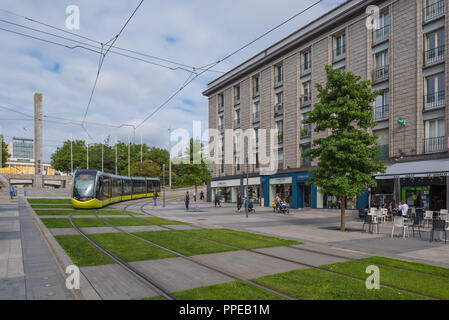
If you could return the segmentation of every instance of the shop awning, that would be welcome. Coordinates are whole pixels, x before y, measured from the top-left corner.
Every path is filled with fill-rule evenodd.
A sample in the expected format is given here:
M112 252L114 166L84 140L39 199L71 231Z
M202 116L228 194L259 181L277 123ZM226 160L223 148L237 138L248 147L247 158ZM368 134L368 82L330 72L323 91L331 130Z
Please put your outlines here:
M403 178L428 177L449 176L449 160L447 157L446 159L428 160L421 161L409 162L398 163L388 167L385 173L376 175L376 179L388 179Z

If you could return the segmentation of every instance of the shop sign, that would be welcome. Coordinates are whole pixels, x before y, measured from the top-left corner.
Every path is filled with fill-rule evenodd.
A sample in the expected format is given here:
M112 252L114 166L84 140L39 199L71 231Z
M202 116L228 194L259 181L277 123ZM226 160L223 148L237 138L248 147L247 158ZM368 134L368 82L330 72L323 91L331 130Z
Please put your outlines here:
M285 177L283 178L274 178L270 179L270 184L291 184L292 182L292 177Z

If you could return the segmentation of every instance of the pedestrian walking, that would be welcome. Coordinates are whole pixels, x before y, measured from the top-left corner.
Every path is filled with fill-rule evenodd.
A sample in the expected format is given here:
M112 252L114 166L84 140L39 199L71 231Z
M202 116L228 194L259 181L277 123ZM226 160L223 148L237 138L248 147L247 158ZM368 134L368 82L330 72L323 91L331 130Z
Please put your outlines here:
M240 193L239 193L237 197L237 212L240 212L242 205L242 197Z
M193 197L195 204L197 200L197 198L196 191L194 191L193 193Z
M190 196L188 191L187 191L184 197L185 206L186 208L186 212L189 208Z
M156 207L157 205L157 200L158 194L157 196L157 192L156 189L153 193L154 206Z
M200 200L203 201L204 199L204 193L202 190L200 193Z
M215 206L216 208L218 204L219 206L220 208L221 206L220 201L220 197L218 193L218 191L215 196Z
M13 199L15 191L13 186L11 184L10 189L10 198Z

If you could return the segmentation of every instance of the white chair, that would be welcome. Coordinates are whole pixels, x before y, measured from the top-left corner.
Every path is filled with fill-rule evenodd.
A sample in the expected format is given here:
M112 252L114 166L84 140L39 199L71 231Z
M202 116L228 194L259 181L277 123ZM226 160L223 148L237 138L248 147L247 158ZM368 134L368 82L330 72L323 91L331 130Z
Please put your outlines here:
M386 222L388 215L388 210L387 208L383 208L381 209L383 221Z
M424 222L427 222L428 227L431 221L432 223L433 217L433 211L425 211L424 220Z
M370 208L370 213L368 214L373 215L377 215L377 208Z
M404 218L401 216L397 216L393 218L395 219L394 220L391 237L393 237L395 228L396 228L402 229L402 233L404 239L406 236L409 237L409 231L408 224L407 226L404 222Z
M379 222L385 222L385 220L383 214L382 209L378 209L380 210L377 210L377 215L376 213Z
M440 215L447 215L449 213L447 209L440 209Z

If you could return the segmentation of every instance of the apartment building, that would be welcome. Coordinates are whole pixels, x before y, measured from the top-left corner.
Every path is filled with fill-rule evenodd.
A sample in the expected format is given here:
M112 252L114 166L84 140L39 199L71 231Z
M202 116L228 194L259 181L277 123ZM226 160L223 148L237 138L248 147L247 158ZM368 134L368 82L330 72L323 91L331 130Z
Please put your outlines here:
M315 164L302 157L303 152L312 147L312 141L325 133L314 133L313 126L301 124L318 101L315 83L326 83L325 65L355 73L365 80L371 80L373 89L380 92L373 106L376 125L373 132L379 137L381 156L388 168L385 174L376 176L379 183L377 188L367 188L363 196L348 198L346 208L363 208L367 205L369 191L373 203L404 200L413 206L424 206L437 210L449 204L448 111L445 93L448 88L448 53L444 46L448 41L448 0L352 0L346 2L263 51L212 82L203 94L209 98L209 127L223 131L227 129L278 129L278 154L279 168L275 174L261 176L258 164L249 165L252 191L269 207L276 194L286 199L293 208L339 208L341 199L339 195L324 194L315 186L306 186L305 182L311 177L310 171ZM228 201L233 201L234 195L244 190L246 166L220 163L211 166L214 179L210 185L210 193L219 192ZM378 6L377 29L367 28L367 6ZM235 145L234 156L247 151L247 145Z

